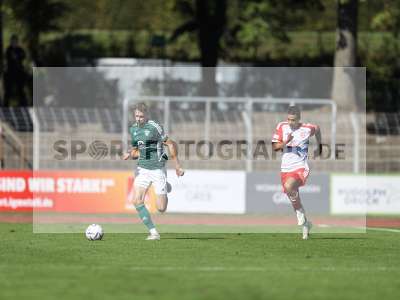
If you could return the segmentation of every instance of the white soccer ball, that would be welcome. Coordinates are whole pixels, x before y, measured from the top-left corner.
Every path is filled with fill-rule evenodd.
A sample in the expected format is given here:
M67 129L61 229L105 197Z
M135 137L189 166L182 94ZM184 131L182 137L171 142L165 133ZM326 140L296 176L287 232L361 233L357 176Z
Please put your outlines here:
M87 227L85 234L87 239L92 241L96 240L100 240L102 239L104 234L103 230L101 226L97 224L92 224Z

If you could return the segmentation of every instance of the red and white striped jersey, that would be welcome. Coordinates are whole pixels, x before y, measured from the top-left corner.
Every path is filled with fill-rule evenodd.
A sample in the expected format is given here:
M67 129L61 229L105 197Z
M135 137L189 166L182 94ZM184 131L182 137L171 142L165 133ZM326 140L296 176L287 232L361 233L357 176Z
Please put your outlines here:
M280 122L277 126L271 142L282 142L287 140L290 133L294 138L284 147L283 152L281 166L281 172L291 172L297 169L302 168L309 169L307 161L308 155L308 151L309 141L310 137L314 135L316 129L316 125L311 124L307 123L300 123L300 126L296 130L292 130L288 123L289 122Z

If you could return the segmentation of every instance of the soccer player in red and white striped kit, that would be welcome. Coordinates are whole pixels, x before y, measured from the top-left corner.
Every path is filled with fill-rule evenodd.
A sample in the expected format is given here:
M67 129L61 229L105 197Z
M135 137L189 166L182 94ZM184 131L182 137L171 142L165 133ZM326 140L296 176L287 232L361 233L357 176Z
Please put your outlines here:
M309 174L308 157L308 152L309 140L313 135L316 138L318 147L314 152L314 156L321 154L321 133L320 129L317 125L300 122L301 113L299 108L295 106L289 106L287 120L278 124L272 139L272 146L274 151L283 151L281 166L281 180L284 192L290 200L296 214L299 226L302 226L303 235L303 239L308 239L312 224L307 218L300 199L299 191L299 187L304 185Z

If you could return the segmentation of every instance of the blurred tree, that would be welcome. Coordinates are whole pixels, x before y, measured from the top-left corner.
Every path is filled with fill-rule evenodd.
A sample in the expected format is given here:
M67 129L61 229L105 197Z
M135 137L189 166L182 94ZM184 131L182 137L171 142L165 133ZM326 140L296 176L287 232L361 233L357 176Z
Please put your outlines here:
M224 32L226 23L226 14L227 4L226 0L220 0L216 1L212 0L197 0L193 1L177 0L176 7L182 14L190 16L189 21L176 28L169 41L173 41L183 33L197 31L197 41L200 52L200 60L202 68L202 87L200 91L201 95L208 96L217 95L217 88L215 76L215 67L217 66L220 48L220 40Z
M369 73L367 78L368 82L368 108L378 111L399 111L400 107L400 92L398 87L400 86L400 43L399 39L400 33L400 1L396 0L382 0L380 6L374 7L374 14L371 21L371 29L376 32L384 32L381 44L375 50L368 54L367 60Z
M269 40L272 37L284 42L289 42L289 37L284 27L285 22L284 22L286 10L281 11L281 14L277 13L280 8L273 7L271 2L265 1L249 1L240 3L242 13L238 21L238 29L236 37L239 43L247 49L253 48L253 57L256 59L258 48Z
M60 18L70 10L70 8L65 1L53 0L43 0L37 1L33 0L15 1L8 0L11 1L10 6L12 8L14 16L24 25L26 32L26 38L28 45L28 49L32 60L37 66L41 66L40 57L40 52L39 48L40 44L40 35L43 33L59 29L59 25L58 22Z
M344 110L353 111L357 109L355 78L355 74L356 70L348 67L356 67L357 51L357 32L358 10L358 0L337 0L337 18L336 41L336 45L334 61L334 74L332 90L332 99L334 99L338 105L338 108Z
M373 66L374 71L371 77L381 80L383 79L388 80L395 78L400 78L400 62L399 58L400 54L400 44L399 40L400 30L400 1L390 0L382 0L382 5L377 9L376 9L371 21L371 29L375 31L384 32L389 34L383 34L382 43L379 47L369 55L369 61L370 65L368 67Z
M290 42L288 31L294 28L297 28L306 22L307 15L318 12L319 13L324 10L323 3L319 0L262 0L237 1L238 8L234 20L229 27L228 34L232 35L229 39L238 47L243 48L253 53L253 60L257 60L258 52L259 48L274 39L286 43ZM316 22L314 19L314 26Z
M180 24L181 19L177 12L174 11L175 0L151 0L143 1L121 0L114 1L106 0L64 0L71 8L72 12L64 17L62 21L63 26L71 30L89 29L106 30L130 30L169 31L174 29Z
M244 49L253 53L253 60L257 57L259 48L266 43L271 37L287 43L289 39L287 32L291 27L304 22L304 10L319 11L324 9L321 0L262 0L230 1L228 10L226 1L196 0L197 1L177 0L177 9L183 14L190 17L188 21L176 29L171 38L171 42L183 33L197 31L198 43L200 51L202 66L211 68L203 68L203 80L209 80L205 84L206 95L213 95L217 93L215 81L215 70L221 50L227 52L233 52L233 47ZM225 33L226 50L220 48L220 41Z
M400 34L400 1L396 0L383 0L383 9L373 16L371 27L375 30L388 31L392 33L395 38L398 38Z

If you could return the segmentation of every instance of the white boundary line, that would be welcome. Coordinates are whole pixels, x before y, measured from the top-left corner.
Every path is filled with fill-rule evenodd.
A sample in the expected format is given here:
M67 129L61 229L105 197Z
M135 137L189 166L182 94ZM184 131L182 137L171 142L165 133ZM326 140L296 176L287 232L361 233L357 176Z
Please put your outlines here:
M400 229L396 229L384 228L368 227L367 226L367 231L370 230L380 231L384 231L391 232L400 233Z
M292 267L288 266L276 267L259 267L255 266L245 267L234 267L212 266L195 267L191 266L184 267L170 266L145 266L127 267L121 266L121 270L128 271L155 272L236 272L234 273L243 272L299 272L310 271L333 272L385 272L392 271L399 272L399 267L387 266L355 267L337 266L298 267L294 266ZM79 270L89 268L86 266L79 266L60 264L62 265L47 265L47 269L59 268ZM91 266L90 269L97 270L105 270L113 266L105 266L99 265L97 266ZM7 266L0 266L0 270L7 269ZM19 266L17 267L23 268L23 266ZM35 268L38 266L33 266L31 267Z
M129 268L129 270L134 271L156 271L167 272L178 271L183 272L187 271L194 272L275 272L290 271L294 272L299 271L303 272L306 271L312 271L335 272L377 272L398 271L400 268L383 266L367 267L335 267L331 266L327 267L292 267L282 268L254 267L241 267L237 268L233 267L210 267L206 266L202 267L177 267L171 266L157 267L153 267L139 266Z

